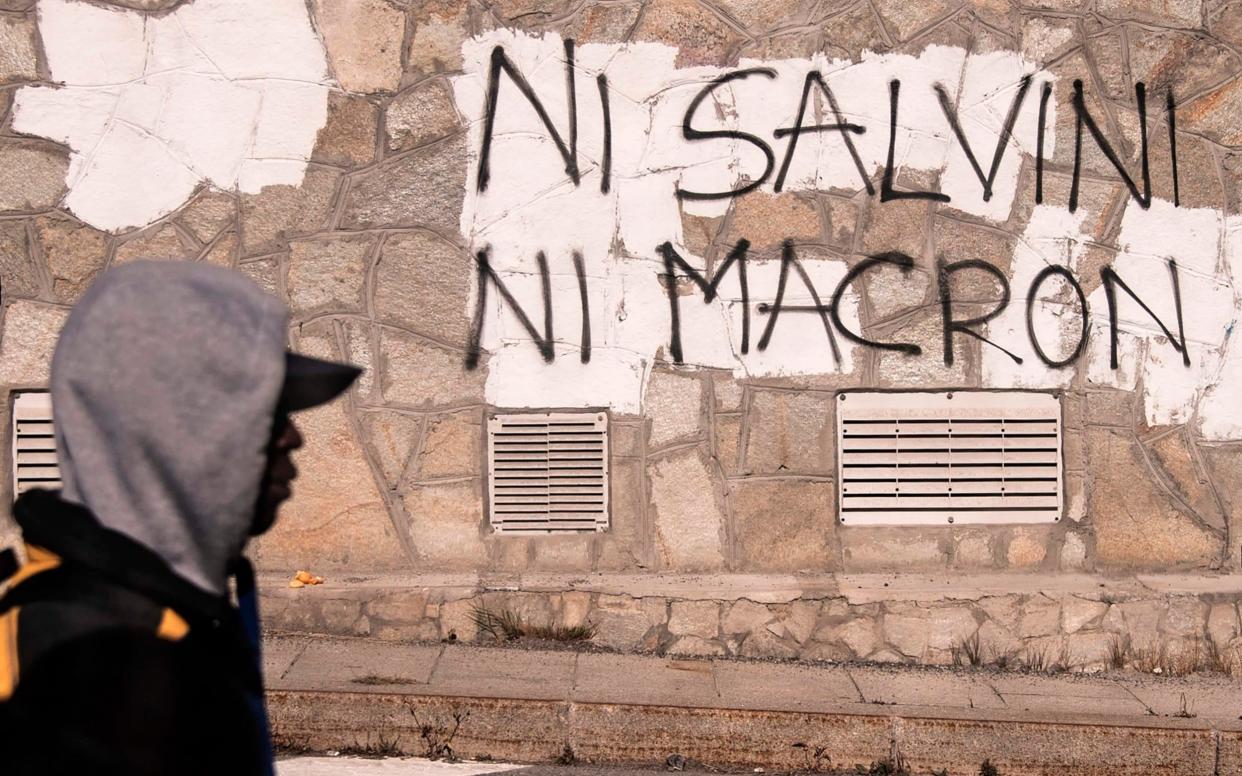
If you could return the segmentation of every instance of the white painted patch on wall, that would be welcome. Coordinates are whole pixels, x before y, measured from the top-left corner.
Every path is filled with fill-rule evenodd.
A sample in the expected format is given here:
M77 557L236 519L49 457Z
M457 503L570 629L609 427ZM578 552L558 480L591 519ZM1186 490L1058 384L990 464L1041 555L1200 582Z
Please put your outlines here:
M269 184L300 184L318 132L326 121L329 80L323 46L313 29L303 0L196 0L167 15L155 17L68 0L38 0L38 23L52 78L64 86L21 88L14 99L14 130L66 143L72 150L65 206L82 220L100 229L116 230L148 224L180 207L200 183L252 193Z
M490 355L486 391L489 402L506 407L608 405L621 412L639 412L651 363L667 356L671 315L657 246L669 240L689 264L702 271L707 263L688 249L675 190L725 191L762 175L765 158L755 146L736 140L687 143L681 136L686 108L707 83L730 70L713 67L676 68L676 49L655 43L581 45L575 51L580 186L567 179L564 162L537 113L507 76L502 75L491 151L489 187L481 195L476 188L492 50L498 44L531 85L563 138L569 138L564 42L555 35L536 37L502 28L470 40L463 45L464 74L453 79L458 109L473 120L461 232L473 250L489 248L494 269L534 319L542 313L535 254L546 251L551 270L557 358L546 365L512 312L494 292L489 294L482 345ZM851 137L868 176L884 167L889 143L889 80L902 81L895 149L896 165L901 171L935 171L954 208L995 221L1006 220L1013 204L1022 152L1033 153L1036 137L1035 89L1030 92L996 176L995 194L989 201L946 121L927 121L942 112L933 87L941 85L959 111L964 132L986 169L1022 77L1035 71L1015 51L970 55L960 48L930 46L920 56L867 54L861 62L826 58L739 62L739 68L769 68L774 76L756 75L718 88L695 115L695 128L741 130L771 142L775 129L794 126L807 72L819 70L848 121L868 128ZM740 376L783 376L853 371L854 349L836 332L839 361L817 316L786 313L778 321L768 349L755 347L768 318L756 306L775 301L780 261L752 261L749 268L750 322L749 352L743 353L741 290L735 270L723 278L718 299L706 305L699 291L687 285L680 305L681 337L686 365L729 369ZM783 184L786 191L860 188L863 180L838 132L802 134ZM578 284L571 264L573 251L582 252L591 293L592 353L587 365L578 359L581 319ZM808 255L800 257L822 301L826 301L848 268L843 260ZM607 75L612 137L611 191L600 192L604 146L602 106L594 79ZM685 211L698 216L725 216L730 200L684 200ZM785 305L809 305L814 302L805 284L791 272ZM815 99L804 124L833 123L830 107ZM850 293L841 308L843 322L858 330L858 297ZM780 169L787 140L772 142ZM775 172L759 190L774 194Z
M1242 344L1233 335L1242 314L1239 291L1242 286L1242 219L1212 209L1177 207L1168 201L1154 198L1148 210L1129 200L1122 219L1118 253L1110 265L1121 281L1135 291L1156 317L1149 314L1118 285L1117 289L1118 331L1116 367L1113 363L1109 303L1096 267L1079 266L1089 238L1080 231L1085 219L1096 215L1080 209L1075 215L1058 206L1037 206L1012 257L1015 303L987 327L990 339L1019 345L1014 350L1025 361L1020 365L995 348L984 346L984 382L990 388L1051 388L1068 386L1076 376L1076 369L1050 369L1037 359L1026 333L1026 292L1038 272L1049 265L1066 266L1094 288L1087 297L1088 341L1083 361L1089 385L1141 391L1148 425L1194 424L1206 440L1242 439L1242 403L1227 397L1230 380L1242 378ZM1081 304L1065 284L1054 278L1042 287L1034 305L1035 331L1045 352L1055 361L1072 354L1082 335ZM1189 366L1160 324L1177 336L1184 326ZM1168 261L1176 261L1181 309L1176 304Z
M690 253L680 211L710 217L727 215L729 199L677 201L674 190L726 191L761 176L765 158L755 146L739 140L686 141L681 135L686 108L709 81L733 69L768 68L774 76L755 74L717 89L693 118L699 130L739 130L766 140L781 166L788 140L773 139L776 128L793 127L806 73L818 70L832 90L846 120L867 128L853 138L863 169L871 175L884 168L889 142L891 79L902 81L893 155L899 172L926 171L952 202L941 206L995 222L1007 220L1014 204L1022 155L1034 155L1040 86L1055 79L1031 66L1015 51L974 55L957 48L930 46L917 56L865 54L859 63L825 58L741 62L737 68L675 68L676 49L661 44L585 45L575 50L581 186L574 187L543 123L514 84L502 75L487 191L476 190L490 58L498 44L529 82L563 137L569 137L564 48L562 39L497 29L463 45L464 74L453 80L458 106L473 122L461 232L473 250L489 247L494 267L533 318L542 313L535 254L545 250L550 264L558 358L547 365L508 307L492 293L485 313L483 347L489 354L487 400L505 407L602 406L639 413L652 362L669 359L670 310L656 246L667 240L700 272L707 262ZM1131 200L1126 206L1114 269L1174 334L1180 329L1167 262L1177 261L1189 366L1154 319L1118 288L1117 366L1112 365L1109 307L1096 267L1082 267L1089 207L1070 214L1063 203L1035 207L1012 257L1011 305L986 327L986 335L1024 359L1020 365L999 349L983 346L983 384L995 388L1055 388L1081 384L1142 390L1148 424L1192 423L1207 440L1242 439L1242 408L1225 387L1242 381L1242 346L1237 335L1242 296L1242 218L1155 200L1146 211ZM775 300L779 261L750 264L751 352L742 353L740 289L734 272L723 278L720 297L709 305L689 283L680 298L681 338L687 367L726 368L741 376L790 376L852 371L856 353L841 339L841 361L833 360L823 327L811 316L781 320L768 350L754 347L766 318L753 306ZM1067 267L1088 287L1088 344L1082 359L1064 369L1051 369L1036 357L1027 332L1026 297L1035 277L1048 266ZM785 180L784 190L858 189L862 179L838 132L802 135ZM1057 361L1073 353L1082 334L1082 307L1068 285L1055 276L1043 284L1034 305L1033 329L1047 357ZM1024 74L1034 76L988 200L935 95L939 85L957 109L966 138L985 172ZM580 297L571 262L572 251L582 252L589 277L594 350L589 365L579 361ZM601 102L593 83L600 72L608 77L612 128L612 188L600 193L603 146ZM846 269L843 260L807 257L804 262L822 298L830 294ZM857 326L858 299L850 295L841 315L848 326ZM806 124L835 122L825 105ZM792 280L799 297L793 304L811 304L804 285ZM1048 103L1047 127L1055 126L1056 103ZM1052 157L1054 134L1045 134L1045 156ZM758 191L773 193L774 173ZM884 218L884 205L876 203L873 217Z

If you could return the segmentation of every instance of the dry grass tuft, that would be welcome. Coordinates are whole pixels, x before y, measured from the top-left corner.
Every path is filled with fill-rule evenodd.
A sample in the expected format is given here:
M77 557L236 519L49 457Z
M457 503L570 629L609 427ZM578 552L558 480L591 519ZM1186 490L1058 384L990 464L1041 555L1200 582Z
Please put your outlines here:
M510 610L493 611L484 607L474 607L469 615L480 631L498 640L516 640L525 638L550 641L567 642L588 641L595 636L596 629L594 625L587 624L575 626L535 625L527 622L517 613Z

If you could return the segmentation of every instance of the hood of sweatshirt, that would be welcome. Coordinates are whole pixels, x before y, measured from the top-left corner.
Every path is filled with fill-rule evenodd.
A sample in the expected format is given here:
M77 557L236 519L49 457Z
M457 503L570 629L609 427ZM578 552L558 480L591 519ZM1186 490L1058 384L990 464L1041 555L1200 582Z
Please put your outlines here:
M50 379L64 500L87 507L102 525L130 537L162 557L176 574L211 594L226 592L228 565L244 548L254 516L273 419L285 374L286 307L239 273L203 264L142 261L104 272L73 309L56 345Z

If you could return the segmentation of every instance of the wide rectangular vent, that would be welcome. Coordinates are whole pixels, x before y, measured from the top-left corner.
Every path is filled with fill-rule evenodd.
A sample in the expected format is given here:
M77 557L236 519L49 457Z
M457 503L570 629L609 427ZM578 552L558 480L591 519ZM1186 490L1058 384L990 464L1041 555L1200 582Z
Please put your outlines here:
M28 392L17 394L13 407L13 434L14 494L19 495L34 488L59 489L61 485L53 427L52 408L49 394L42 392Z
M1052 522L1060 519L1062 511L1061 420L1059 400L1051 394L1031 392L875 393L839 393L837 415L839 518L846 525Z
M488 425L489 516L493 530L503 533L538 533L604 531L609 523L608 432L606 413L573 413L498 414L490 417Z

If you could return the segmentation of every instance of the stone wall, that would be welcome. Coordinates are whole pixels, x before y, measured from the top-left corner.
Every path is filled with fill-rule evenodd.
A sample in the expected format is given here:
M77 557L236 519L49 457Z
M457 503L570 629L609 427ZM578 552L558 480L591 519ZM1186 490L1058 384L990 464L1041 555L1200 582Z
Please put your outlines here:
M586 44L659 43L677 48L677 67L732 67L744 58L863 57L864 51L919 55L938 45L977 53L1016 52L1056 77L1055 151L1042 170L1045 196L1064 204L1074 176L1072 81L1086 82L1093 111L1132 169L1137 162L1135 80L1157 95L1176 84L1180 207L1211 210L1232 236L1241 210L1242 3L1209 1L1063 0L1022 4L991 0L817 2L813 0L475 0L466 1L322 0L289 6L289 24L310 24L322 55L324 113L312 147L288 152L301 167L295 181L258 187L213 185L201 174L184 204L127 227L105 224L82 181L95 162L85 148L23 128L59 116L30 114L30 89L75 83L50 54L66 46L49 24L65 0L0 0L0 395L45 385L53 339L69 308L104 268L142 257L209 262L235 268L290 304L295 349L363 364L368 371L344 401L300 416L305 438L296 497L255 551L261 568L276 575L306 567L335 581L392 580L342 592L278 591L269 610L276 627L410 638L470 637L466 609L476 603L510 605L559 623L594 622L606 644L677 652L943 662L976 631L999 651L1066 650L1080 666L1098 663L1113 634L1228 643L1237 636L1236 592L1176 595L1151 586L1110 601L1108 589L1062 595L1055 580L1086 572L1122 588L1139 573L1237 574L1242 564L1242 440L1204 429L1197 409L1153 411L1153 375L1122 386L1083 367L1058 386L1065 420L1066 517L1055 524L908 528L841 527L835 518L835 392L852 388L989 389L988 345L959 336L955 365L860 348L847 371L765 376L708 364L676 364L662 348L646 363L640 409L611 411L611 526L600 534L518 537L492 534L484 508L484 428L493 400L489 354L477 369L466 369L476 285L473 238L462 233L480 120L456 104L465 44L496 29L554 34ZM1033 214L1035 159L1025 154L1008 217L989 220L927 199L882 202L862 187L747 194L718 216L680 215L683 246L716 266L740 237L771 267L787 237L807 254L853 266L868 254L901 249L918 261L908 279L873 273L860 282L858 321L869 339L912 341L937 354L942 335L934 261L979 257L1010 273ZM785 602L572 591L573 575L667 577L680 574L788 574L801 593ZM1100 284L1089 274L1125 252L1121 226L1135 201L1094 145L1083 159L1079 269L1089 294ZM822 590L842 575L881 572L964 580L999 571L1029 574L1030 591L962 600L853 601ZM408 583L411 574L563 574L562 590L510 592L480 582L458 590ZM236 0L89 2L109 19L151 19L228 7ZM1161 122L1151 129L1152 190L1170 196L1169 135ZM995 287L965 284L957 290L976 314L995 301ZM899 186L935 188L937 175L914 172ZM1219 264L1232 257L1222 237Z
M390 579L358 579L331 587L288 590L273 576L265 604L264 621L274 631L327 633L401 641L504 641L504 635L479 631L480 613L510 613L529 625L593 629L592 643L615 650L678 655L989 666L1013 669L1095 671L1129 667L1156 673L1221 672L1242 675L1242 642L1237 604L1242 588L1236 582L1154 579L1124 581L1081 575L1062 575L1058 579L988 575L917 575L903 581L888 575L856 575L836 583L776 575L694 576L656 582L621 575L594 581L544 575L503 581L438 576L397 588Z

